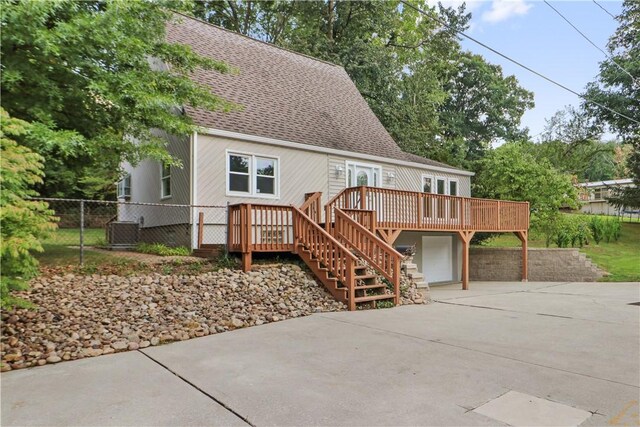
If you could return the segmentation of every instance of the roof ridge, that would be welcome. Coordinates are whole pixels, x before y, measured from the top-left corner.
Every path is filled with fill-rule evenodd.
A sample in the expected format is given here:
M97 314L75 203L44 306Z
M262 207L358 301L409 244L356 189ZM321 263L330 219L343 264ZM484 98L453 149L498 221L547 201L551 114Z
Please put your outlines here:
M176 14L181 16L215 28L237 36L245 38L268 46L274 48L281 50L300 56L319 62L339 68L344 69L344 67L340 65L305 54L283 47L276 45L276 44L257 39L232 30L227 29L218 25L203 20L172 9L171 11Z

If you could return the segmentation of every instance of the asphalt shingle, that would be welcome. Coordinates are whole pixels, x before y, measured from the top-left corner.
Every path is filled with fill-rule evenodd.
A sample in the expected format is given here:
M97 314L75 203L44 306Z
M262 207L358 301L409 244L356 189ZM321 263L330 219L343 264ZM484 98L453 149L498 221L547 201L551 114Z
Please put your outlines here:
M209 87L217 95L242 106L242 110L223 113L186 107L185 110L199 126L222 130L371 155L450 168L448 165L402 151L388 133L364 100L346 72L342 67L322 61L235 33L187 16L176 15L177 19L167 26L167 37L169 42L189 45L198 54L226 62L239 70L239 74L224 74L214 71L197 70L192 76L194 80Z

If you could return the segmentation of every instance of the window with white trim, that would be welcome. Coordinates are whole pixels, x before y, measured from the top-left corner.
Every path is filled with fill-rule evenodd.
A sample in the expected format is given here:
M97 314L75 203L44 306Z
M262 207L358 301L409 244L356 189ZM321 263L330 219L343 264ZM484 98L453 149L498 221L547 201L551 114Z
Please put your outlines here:
M452 196L458 196L459 188L459 183L458 179L450 178L448 184L449 182L448 194Z
M227 194L232 195L262 197L277 197L279 193L278 158L251 154L227 152Z
M131 198L131 174L126 174L117 184L117 198Z
M165 162L161 162L161 198L167 198L171 197L171 166Z

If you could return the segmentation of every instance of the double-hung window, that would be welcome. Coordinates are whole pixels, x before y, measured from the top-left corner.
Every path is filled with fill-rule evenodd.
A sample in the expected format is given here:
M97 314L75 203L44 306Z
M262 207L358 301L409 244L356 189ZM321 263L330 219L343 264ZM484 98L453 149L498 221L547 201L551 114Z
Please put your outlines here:
M130 198L131 194L131 174L127 174L118 182L117 187L117 197L120 198L126 198L124 199Z
M279 162L278 158L266 156L241 153L227 152L227 195L277 198L279 193L279 174L278 172Z
M161 167L161 198L167 198L171 197L171 166L163 161Z

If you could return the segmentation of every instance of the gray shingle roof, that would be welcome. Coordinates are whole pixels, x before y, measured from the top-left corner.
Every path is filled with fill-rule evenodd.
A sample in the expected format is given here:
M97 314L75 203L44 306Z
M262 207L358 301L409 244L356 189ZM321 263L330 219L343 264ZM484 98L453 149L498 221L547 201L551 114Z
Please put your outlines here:
M403 152L397 145L371 110L346 72L342 67L322 61L238 34L190 17L177 15L178 19L167 26L167 38L169 42L189 45L198 54L223 61L239 69L239 74L221 74L215 71L197 70L193 76L194 80L210 87L213 93L243 106L243 110L224 113L186 107L186 111L199 126L341 150L443 167L453 167L428 159Z

